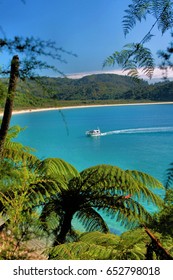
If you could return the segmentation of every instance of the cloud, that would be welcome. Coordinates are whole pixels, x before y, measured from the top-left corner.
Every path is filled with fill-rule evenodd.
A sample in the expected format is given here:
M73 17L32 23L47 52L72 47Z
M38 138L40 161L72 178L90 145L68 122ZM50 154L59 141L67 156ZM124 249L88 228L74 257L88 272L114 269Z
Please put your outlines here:
M94 71L84 72L79 73L67 74L66 76L71 79L79 79L85 76L100 74L113 74L124 75L124 72L121 70L113 70L107 71L102 70L98 71Z

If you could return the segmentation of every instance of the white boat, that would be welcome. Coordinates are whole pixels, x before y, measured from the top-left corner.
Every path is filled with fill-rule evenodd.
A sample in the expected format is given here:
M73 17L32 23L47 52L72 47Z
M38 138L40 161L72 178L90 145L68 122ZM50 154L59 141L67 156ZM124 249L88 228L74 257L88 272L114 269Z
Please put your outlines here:
M96 129L92 130L86 131L86 135L89 136L100 136L101 134L101 133L100 129Z

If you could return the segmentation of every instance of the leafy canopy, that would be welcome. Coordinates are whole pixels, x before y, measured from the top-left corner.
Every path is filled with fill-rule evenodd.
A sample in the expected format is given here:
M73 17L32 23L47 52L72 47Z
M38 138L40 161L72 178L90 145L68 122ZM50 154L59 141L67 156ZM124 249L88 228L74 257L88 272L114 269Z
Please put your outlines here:
M158 194L153 193L155 189L164 189L161 183L149 175L138 171L123 170L118 167L109 165L100 165L88 168L79 173L73 171L69 173L75 177L64 176L63 179L59 172L59 164L61 164L60 159L47 159L43 163L43 167L49 165L49 169L47 175L51 176L60 185L55 196L52 196L44 206L41 216L41 219L46 229L58 236L63 234L63 239L71 229L71 222L74 215L83 225L87 231L91 231L98 230L104 232L108 232L108 227L101 214L102 210L106 214L120 221L124 226L133 227L150 220L151 216L141 203L145 202L160 206L164 203ZM55 217L60 217L56 227L50 228L47 222L49 220L55 221ZM47 169L43 168L47 173ZM52 225L56 225L52 221Z
M113 65L116 63L122 66L124 71L128 71L128 75L130 75L134 77L138 77L140 68L150 79L152 77L155 66L153 55L150 49L144 46L147 43L151 40L153 36L152 32L155 26L163 34L170 29L171 32L173 25L173 2L169 0L132 0L131 3L125 11L125 15L122 22L123 26L124 35L127 36L137 23L147 19L147 16L151 16L155 19L153 24L145 36L140 41L136 43L126 44L120 52L117 51L113 53L113 55L107 58L102 66L108 66ZM172 47L168 47L166 52L161 50L158 55L163 58L161 69L165 70L169 67L173 68L170 60L172 52Z

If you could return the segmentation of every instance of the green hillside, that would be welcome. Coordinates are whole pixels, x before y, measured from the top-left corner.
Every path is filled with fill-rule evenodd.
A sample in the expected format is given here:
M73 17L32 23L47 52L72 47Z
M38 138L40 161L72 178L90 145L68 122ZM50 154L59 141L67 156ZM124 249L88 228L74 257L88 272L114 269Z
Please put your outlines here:
M15 102L15 108L27 108L53 106L62 106L86 104L123 103L133 102L166 101L173 101L173 82L163 82L149 85L145 80L135 80L130 77L112 74L98 74L94 75L86 76L80 79L78 79L41 77L24 81L19 81L17 91ZM1 95L0 102L0 106L2 109L5 99L5 92L3 95L3 90L0 90ZM7 89L8 83L8 79L1 79L0 89L2 89L2 83Z

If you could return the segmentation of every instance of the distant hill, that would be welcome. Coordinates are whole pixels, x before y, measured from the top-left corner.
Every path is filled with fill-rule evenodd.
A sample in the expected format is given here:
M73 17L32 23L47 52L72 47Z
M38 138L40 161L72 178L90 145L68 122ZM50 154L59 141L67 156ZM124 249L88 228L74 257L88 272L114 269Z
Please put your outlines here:
M38 77L36 80L28 79L24 82L20 81L17 90L17 96L15 102L15 107L37 107L58 105L58 102L70 102L75 101L78 103L93 103L110 101L115 103L118 101L124 102L139 101L173 101L173 82L166 82L151 84L143 80L133 80L131 77L113 74L98 74L94 75L86 76L80 79L42 77ZM9 82L5 79L0 80L6 84ZM0 100L0 107L4 106L2 100Z
M131 78L126 76L122 76L113 74L98 74L94 75L86 76L80 79L77 79L59 78L51 80L51 93L53 98L61 100L101 100L118 99L122 99L124 94L130 90L133 91L137 91L140 87L144 87L148 85L145 81L136 82ZM50 83L49 77L43 82Z

